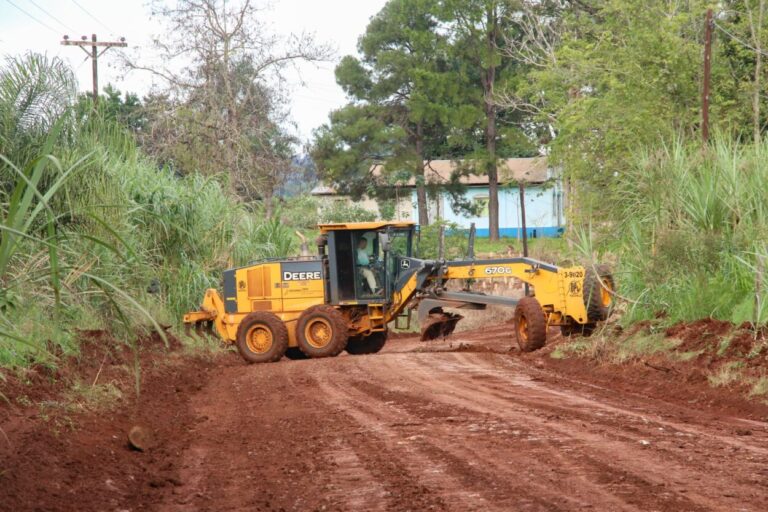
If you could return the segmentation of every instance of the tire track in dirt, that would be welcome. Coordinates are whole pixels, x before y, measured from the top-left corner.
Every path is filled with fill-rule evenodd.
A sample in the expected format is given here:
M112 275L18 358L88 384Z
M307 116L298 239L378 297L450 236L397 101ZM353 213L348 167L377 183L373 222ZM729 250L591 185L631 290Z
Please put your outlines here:
M401 511L402 507L414 506L418 510L423 508L437 510L494 510L487 502L473 493L465 492L459 482L446 473L446 468L442 461L425 457L416 447L417 435L411 435L408 431L421 423L421 419L408 414L388 401L370 400L370 396L360 392L359 388L368 384L360 379L365 378L357 366L348 369L346 376L349 380L334 383L332 378L321 382L324 397L329 403L341 408L356 422L365 433L364 437L350 439L349 443L361 459L365 459L387 489L388 509ZM448 507L444 498L433 495L435 490L448 494L452 506Z
M690 409L577 382L570 383L506 354L479 352L385 352L374 355L223 368L195 398L196 424L192 443L181 453L181 485L169 490L161 510L307 510L566 511L582 509L636 511L762 510L768 497L767 445L761 422L753 422L756 434L741 439L726 435L742 420L715 417Z
M551 471L554 466L548 459L547 452L554 450L548 445L571 439L560 432L543 432L539 429L524 431L518 426L505 424L507 429L485 432L504 438L494 440L483 447L484 437L473 437L470 431L464 441L473 443L471 451L463 456L482 462L493 474L500 474L514 482L523 474L526 487L534 490L539 499L551 500L542 510L575 509L598 504L607 509L618 509L613 489L606 489L605 482L595 482L589 493L582 494L584 474L591 472L604 477L606 467L598 466L585 468L582 464L577 473L579 482L571 482L571 488L577 490L575 498L585 499L580 503L573 503L572 497L559 493L563 479L571 480L571 475L562 475L558 478L552 478ZM502 421L509 421L509 416L525 423L531 423L534 418L529 410L516 409L507 401L500 407L478 409L474 403L459 397L478 396L484 398L482 392L446 383L449 394L448 401L455 407L465 407L474 409L489 418L497 418L495 422L498 427L498 417L502 416ZM631 493L644 495L644 506L638 508L643 511L656 493L655 485L635 476L636 485ZM683 499L667 509L672 510L705 510ZM506 432L508 428L515 428L512 439ZM511 469L504 461L514 461L515 467ZM422 382L423 386L411 386L417 390L428 384ZM515 414L508 415L508 410L513 410ZM582 461L583 457L580 452L577 457ZM637 488L642 482L644 489Z
M227 369L197 396L195 414L203 421L195 428L197 437L182 455L181 486L158 510L292 510L333 509L339 505L334 498L333 470L348 461L325 458L319 448L333 443L337 433L329 430L327 423L341 419L339 414L306 402L306 390L316 387L313 377L298 371L289 364L244 366ZM302 404L295 408L292 403Z
M723 479L695 484L703 476L694 463L689 459L687 466L695 466L691 472L684 464L661 460L652 451L609 439L602 435L586 431L588 425L581 421L559 417L555 423L539 417L549 409L547 402L566 399L571 396L555 390L554 396L549 396L537 382L530 384L513 373L508 375L510 389L522 388L518 394L487 393L487 387L471 379L472 372L494 372L487 365L485 360L477 361L477 354L467 354L461 353L448 360L429 361L429 367L420 365L417 357L403 362L404 374L415 380L414 386L423 386L433 382L435 371L443 371L449 383L444 385L447 400L459 406L474 407L479 411L493 414L502 411L513 411L515 415L523 415L538 428L557 432L560 437L571 440L588 449L589 453L597 452L603 461L614 461L611 465L603 465L603 471L617 472L631 470L634 475L634 482L646 489L649 500L662 499L658 506L671 505L668 509L673 510L717 509L730 510L732 506L722 500L735 495L757 497L753 491L754 485L762 482L753 480L741 482L750 486L742 488L731 486L724 490L723 482L734 476L721 467L718 472ZM670 497L665 494L661 495L653 488L666 485L666 480L670 478L695 485L699 493L691 493L691 489L685 490L692 495L683 499L683 503L669 503ZM580 396L576 401L576 409L589 406L589 401ZM469 400L465 396L483 396L483 405ZM586 461L583 448L577 452L580 463ZM568 408L567 402L560 405ZM528 396L525 391L533 391ZM678 501L676 496L672 501Z
M541 453L531 457L523 451L513 450L507 453L498 444L496 439L489 443L483 426L491 422L491 430L502 428L504 432L512 431L516 439L531 439L530 433L520 424L501 424L491 415L479 415L468 409L436 403L405 391L386 389L367 382L353 381L353 386L366 394L355 401L355 406L377 411L398 409L400 419L405 409L410 415L399 424L424 426L401 434L400 439L414 439L416 450L440 463L447 465L454 478L460 481L460 487L474 489L474 493L481 497L486 494L488 499L501 510L570 510L582 508L594 503L596 487L585 493L583 480L571 487L577 491L570 496L551 492L553 487L559 485L559 481L552 478L550 465L543 465L548 468L543 474L535 475L529 472L542 466ZM605 501L611 504L611 510L620 510L620 502L613 499L611 495L605 495ZM526 478L523 484L519 482L521 471L536 478ZM462 504L457 510L468 510L469 505ZM465 431L461 426L470 427Z

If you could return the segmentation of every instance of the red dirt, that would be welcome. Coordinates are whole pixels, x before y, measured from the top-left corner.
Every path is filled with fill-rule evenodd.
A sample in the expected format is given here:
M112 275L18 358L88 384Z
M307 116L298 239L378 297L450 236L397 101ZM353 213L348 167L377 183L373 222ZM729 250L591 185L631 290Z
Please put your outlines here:
M711 348L712 344L719 342L722 336L734 328L730 322L711 319L703 319L690 323L679 323L667 329L665 333L667 337L681 339L683 343L677 347L678 351L691 351L701 349L707 349Z
M545 351L521 355L513 345L509 325L455 335L444 341L421 343L414 336L393 340L381 354L247 366L231 351L209 360L169 355L158 366L147 363L142 400L110 413L74 413L75 430L53 433L51 424L27 417L34 411L16 406L0 424L10 441L0 440L0 510L429 510L484 511L535 510L764 510L768 497L768 407L707 386L702 381L687 382L673 369L657 369L639 361L623 367L594 365L578 360L554 360ZM137 423L152 431L153 445L143 453L128 448L125 435Z

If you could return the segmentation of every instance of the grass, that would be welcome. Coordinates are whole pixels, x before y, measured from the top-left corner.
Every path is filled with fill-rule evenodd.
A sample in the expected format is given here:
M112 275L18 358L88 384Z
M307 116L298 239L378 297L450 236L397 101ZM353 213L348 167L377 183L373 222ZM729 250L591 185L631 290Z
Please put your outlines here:
M765 397L768 393L768 377L763 376L755 380L754 381L750 391L749 395L753 397Z
M609 220L583 229L589 241L588 256L598 259L611 255L617 259L616 275L621 295L630 299L624 324L655 318L662 311L668 323L710 317L740 323L748 320L762 325L768 317L768 287L765 282L764 269L768 251L765 241L768 234L768 189L764 185L768 180L768 141L757 144L742 144L720 135L703 153L699 143L676 140L641 153L632 167L617 174L613 185L619 191L623 201L614 205Z
M99 410L107 410L115 407L123 397L123 393L117 385L111 382L105 383L76 381L68 391L65 396L65 400L78 408L92 411Z
M716 387L725 387L744 380L744 376L742 370L744 367L744 363L740 361L732 361L724 364L714 373L708 375L708 380L710 384Z
M488 238L476 238L475 243L475 252L479 255L489 255L492 253L498 256L507 254L507 251L511 248L513 255L522 254L523 247L522 240L517 238L502 237L497 241L492 241ZM528 240L529 254L532 256L544 254L555 255L566 255L569 251L567 241L563 238L537 238Z
M131 370L138 394L142 376L136 337L153 330L165 336L160 324L179 325L184 312L197 307L206 288L218 286L222 269L264 257L283 256L297 251L297 237L280 212L268 220L258 207L237 201L225 176L203 177L193 173L182 177L145 156L126 129L99 111L73 115L77 89L71 85L72 73L62 62L35 56L7 60L0 68L0 339L0 367L18 371L37 363L56 368L61 358L78 354L78 329L104 329L135 352ZM72 391L87 403L110 400L115 390L99 383Z

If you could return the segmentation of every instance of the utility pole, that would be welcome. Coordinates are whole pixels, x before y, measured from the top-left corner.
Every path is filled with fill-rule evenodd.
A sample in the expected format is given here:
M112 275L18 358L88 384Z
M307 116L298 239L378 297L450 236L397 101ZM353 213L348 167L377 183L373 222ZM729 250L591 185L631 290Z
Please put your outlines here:
M711 73L711 52L713 25L713 14L712 9L708 9L706 14L705 31L704 66L702 96L702 138L705 145L708 141L709 137L709 105Z
M520 204L521 218L522 239L523 247L523 256L528 258L528 251L527 228L525 208L525 184L523 180L518 181L519 187ZM529 287L528 283L525 283L525 296L529 296Z
M98 81L98 58L106 52L109 48L116 47L126 47L125 37L121 37L119 41L115 42L109 42L97 41L97 34L92 34L91 41L88 41L87 36L82 36L80 41L76 41L70 40L66 34L60 44L67 46L77 46L81 48L92 61L92 68L93 96L94 110L97 107L99 94ZM91 47L90 51L85 48L89 46ZM104 48L99 52L99 47Z

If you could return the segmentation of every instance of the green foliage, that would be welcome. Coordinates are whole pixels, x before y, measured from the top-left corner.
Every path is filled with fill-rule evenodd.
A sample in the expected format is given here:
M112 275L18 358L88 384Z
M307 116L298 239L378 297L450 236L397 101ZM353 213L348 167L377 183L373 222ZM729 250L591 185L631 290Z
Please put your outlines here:
M421 222L426 223L425 181L423 161L440 157L447 151L445 145L452 118L462 111L453 104L462 77L452 67L448 50L448 38L439 28L437 0L390 0L372 19L358 43L359 57L345 56L335 70L337 81L353 101L343 108L331 113L330 124L322 126L315 134L313 156L324 179L340 191L358 197L364 195L387 198L391 191L386 185L413 178L419 190L419 211ZM377 174L371 173L371 165L386 161Z
M281 204L280 211L282 219L286 225L291 226L303 231L311 230L315 230L318 222L318 212L320 208L320 201L316 198L308 194L288 198Z
M768 153L766 143L755 145L741 145L721 136L703 152L699 144L679 141L645 152L627 172L617 179L623 200L611 206L617 220L610 228L611 237L597 244L599 249L615 252L620 263L616 278L622 293L635 301L628 309L627 321L652 318L659 312L664 312L670 322L710 317L739 322L747 320L764 323L767 318L766 299L768 292L762 277L767 253L765 243L768 227L768 190L764 185L768 179Z
M427 226L420 226L420 229L416 247L416 254L419 258L430 259L437 259L439 252L439 237L440 229L444 228L444 258L449 260L465 258L467 255L468 239L468 235L466 231L461 229L458 225L444 220L440 220Z
M586 218L593 212L606 213L605 205L621 199L614 175L626 172L636 148L656 144L673 136L674 132L692 130L698 119L702 20L707 2L700 0L682 3L661 1L637 2L629 0L610 0L595 8L598 13L593 15L575 8L559 13L561 39L547 66L531 71L526 82L519 89L543 106L542 120L556 119L557 136L552 143L552 159L563 164L566 174L577 186L580 213Z
M70 68L60 59L30 53L20 57L7 57L0 70L0 153L20 167L26 167L30 159L38 156L55 124L59 123L61 137L69 134L70 123L69 108L76 96L76 81ZM13 176L9 176L5 165L0 164L0 179L5 183L14 180Z
M69 86L57 83L55 77L66 74L59 64L32 55L23 60L11 60L0 72L0 108L2 114L0 158L0 342L0 367L15 367L37 362L55 366L59 356L78 352L76 328L106 329L135 348L135 337L148 329L163 332L158 323L178 324L183 313L197 306L206 288L218 286L221 269L256 259L290 255L297 249L294 230L280 221L280 212L265 222L265 212L252 210L231 195L228 181L220 176L204 177L194 172L182 177L140 154L124 122L106 104L96 114L86 109L77 112L74 95L62 104L58 95ZM25 88L23 79L31 80L31 91ZM138 389L140 367L134 367Z
M320 222L327 223L365 222L370 222L376 220L376 213L368 210L354 203L345 201L332 201L320 209Z

